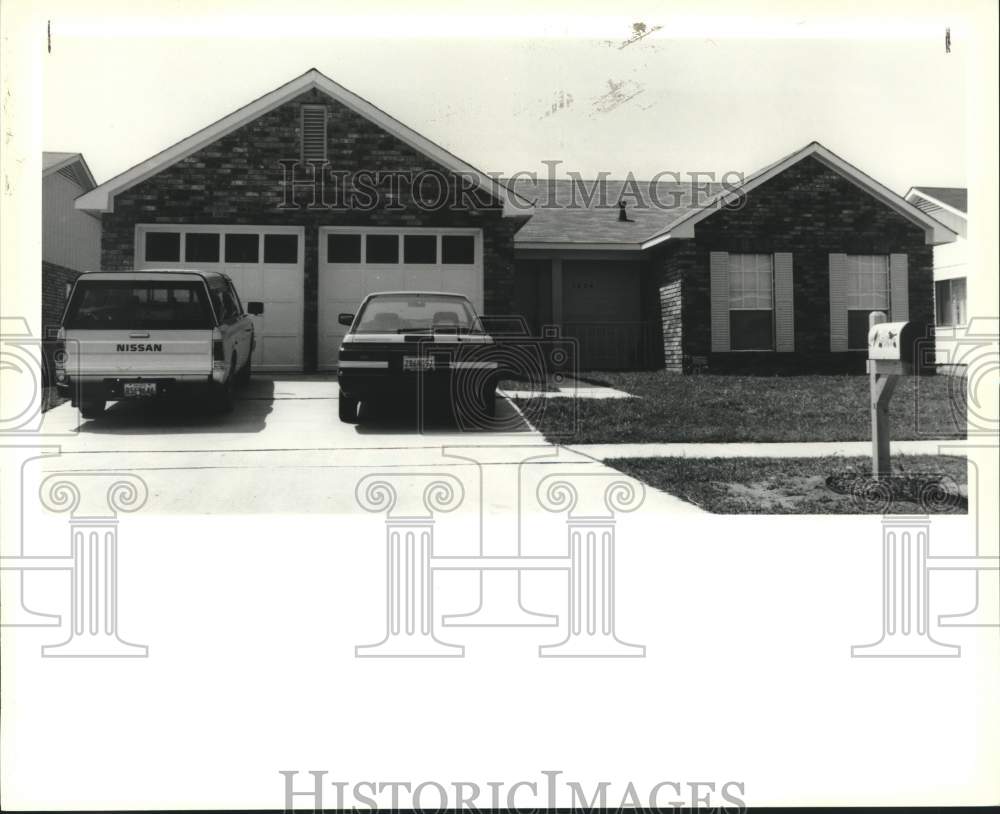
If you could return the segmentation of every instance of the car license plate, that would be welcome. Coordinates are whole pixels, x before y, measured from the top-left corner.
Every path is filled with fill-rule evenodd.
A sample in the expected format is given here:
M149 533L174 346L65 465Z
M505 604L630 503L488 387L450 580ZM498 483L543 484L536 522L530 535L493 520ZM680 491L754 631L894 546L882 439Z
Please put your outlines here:
M404 356L403 361L403 367L404 371L425 371L434 369L434 361L433 357L427 356Z
M156 382L143 382L137 383L124 383L123 393L127 397L148 397L156 395L157 387Z

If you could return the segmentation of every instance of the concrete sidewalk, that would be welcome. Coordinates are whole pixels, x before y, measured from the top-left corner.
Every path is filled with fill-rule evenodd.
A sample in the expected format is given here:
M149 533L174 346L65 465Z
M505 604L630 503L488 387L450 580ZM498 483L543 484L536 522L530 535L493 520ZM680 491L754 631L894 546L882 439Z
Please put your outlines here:
M550 382L550 386L556 387L555 390L542 391L534 390L522 390L498 388L499 392L506 397L520 399L545 398L575 398L598 399L621 399L636 398L632 394L603 385L600 385L566 376L558 386Z
M588 444L568 445L573 451L600 461L615 458L674 457L713 458L734 458L743 457L766 458L797 458L839 456L871 456L872 446L870 441L851 442L808 442L750 443L652 443ZM893 441L890 449L893 455L912 455L963 454L963 448L967 442L961 439L949 440L933 440Z

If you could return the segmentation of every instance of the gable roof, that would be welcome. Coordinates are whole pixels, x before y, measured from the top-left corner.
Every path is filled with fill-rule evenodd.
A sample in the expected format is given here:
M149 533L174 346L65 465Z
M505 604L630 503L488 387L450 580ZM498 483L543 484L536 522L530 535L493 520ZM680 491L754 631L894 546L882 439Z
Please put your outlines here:
M817 142L811 144L757 171L739 186L727 189L717 183L705 185L698 191L691 183L606 180L589 202L586 195L600 182L563 179L548 180L514 179L504 181L509 189L536 204L529 211L531 218L514 236L517 249L577 249L640 250L650 248L670 238L693 238L695 224L716 212L739 193L746 193L804 159L812 156L923 229L928 243L946 243L955 240L955 233L909 201L894 193ZM628 222L619 222L617 202L623 198L627 201ZM636 201L636 188L644 201Z
M967 216L967 188L935 187L912 187L906 194L906 199L912 202L924 211L931 211L922 206L919 201L914 199L920 198L963 217Z
M292 99L312 89L319 90L399 139L415 150L453 172L473 178L479 187L495 198L503 197L497 181L405 125L380 109L313 68L296 78L177 143L98 186L76 201L76 208L101 212L112 212L115 196Z
M693 191L690 183L609 179L596 180L566 179L538 180L520 178L505 181L506 187L536 205L523 213L532 216L515 234L515 246L520 249L598 249L639 251L644 242L658 233L668 224L698 207L698 201L716 195L721 188L719 184L711 184L699 194ZM619 200L626 201L627 221L619 221Z
M96 182L81 153L63 152L43 152L43 178L55 173L59 173L75 183L85 192L92 190L96 187Z
M695 225L729 203L737 200L740 195L749 192L805 158L812 157L894 210L902 216L924 230L926 243L933 245L952 242L956 239L956 233L922 211L917 207L844 160L815 140L801 149L752 175L737 187L721 192L701 207L676 219L657 235L643 243L643 250L671 238L693 238Z

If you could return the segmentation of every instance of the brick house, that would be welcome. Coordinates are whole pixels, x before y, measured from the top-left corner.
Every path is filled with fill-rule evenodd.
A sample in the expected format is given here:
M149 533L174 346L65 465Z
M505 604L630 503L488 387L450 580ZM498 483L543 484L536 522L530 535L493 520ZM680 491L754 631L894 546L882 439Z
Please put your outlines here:
M654 186L608 182L605 201L593 194L588 207L577 183L576 198L569 182L513 183L516 191L539 202L531 219L517 234L515 284L520 309L542 323L553 320L579 339L584 367L659 367L678 373L694 370L765 372L864 371L868 312L885 309L893 320L918 320L933 325L933 246L954 241L955 233L815 141L732 187L657 182ZM618 198L631 204L624 210L615 205Z
M42 310L41 317L42 337L48 337L59 326L65 303L67 286L83 271L100 269L101 220L93 214L74 208L74 200L95 187L96 183L82 155L78 153L44 152L43 157L42 190Z
M255 370L333 370L343 328L336 319L371 291L416 288L466 293L487 315L523 314L536 329L553 323L579 340L584 367L662 367L679 373L701 365L719 369L820 369L852 365L861 310L888 302L895 318L931 316L931 245L954 239L947 228L815 143L745 181L737 191L706 185L703 197L685 195L681 184L659 184L653 205L619 209L627 184L612 181L608 193L570 205L559 199L575 192L566 182L500 182L466 163L313 69L80 197L76 207L102 216L102 269L200 267L228 272L244 300L261 300ZM743 205L725 206L735 195Z

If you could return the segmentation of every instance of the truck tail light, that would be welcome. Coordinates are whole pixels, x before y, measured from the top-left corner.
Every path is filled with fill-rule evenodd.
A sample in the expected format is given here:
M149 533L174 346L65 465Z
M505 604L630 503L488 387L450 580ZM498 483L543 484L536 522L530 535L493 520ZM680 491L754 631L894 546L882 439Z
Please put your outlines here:
M225 354L223 342L221 337L217 331L213 331L213 342L212 346L213 352L213 362L225 362Z
M64 329L60 327L52 344L52 358L57 382L64 382L66 379L66 355L65 334Z

